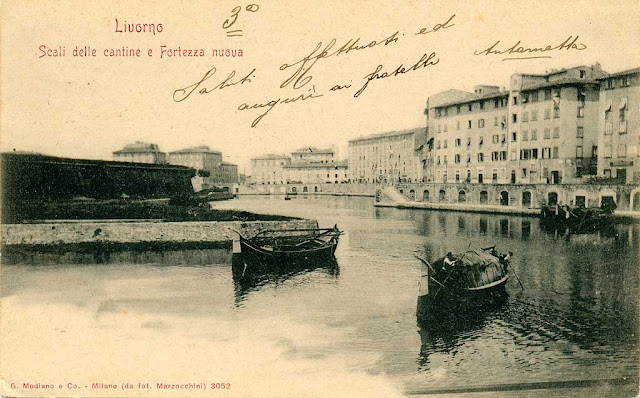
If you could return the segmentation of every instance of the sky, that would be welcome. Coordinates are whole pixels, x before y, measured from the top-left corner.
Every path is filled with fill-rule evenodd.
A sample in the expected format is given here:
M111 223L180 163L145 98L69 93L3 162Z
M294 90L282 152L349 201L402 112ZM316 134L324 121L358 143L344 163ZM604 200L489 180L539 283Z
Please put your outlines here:
M75 158L112 159L112 152L134 141L154 142L165 152L202 144L223 152L225 160L238 164L247 174L249 158L268 153L286 153L300 147L336 147L345 158L348 140L365 135L425 126L424 106L429 96L450 88L472 91L475 84L507 86L513 72L541 73L551 69L600 63L605 71L616 72L640 66L638 1L567 1L460 2L450 1L365 2L305 1L241 3L236 1L143 2L33 1L8 0L1 3L2 21L0 29L0 151L30 151ZM557 46L570 36L587 48L583 50L555 50L543 53L547 58L504 60L505 55L473 55L500 41L496 48L507 49L518 42L524 47ZM297 89L285 84L315 48L324 49L333 39L337 40L329 53L359 38L357 45L376 45L306 62L305 67L312 65ZM378 70L377 77L403 66L406 70L431 53L434 64L371 81L357 98L353 96L367 81L367 76ZM116 32L116 18L120 31L125 24L162 24L162 32ZM167 57L162 49L203 49L205 57ZM105 57L104 50L121 48L140 49L141 57ZM96 57L73 57L75 47L96 49ZM236 50L236 57L213 57L212 49ZM175 92L199 85L186 99L176 102ZM227 83L239 82L245 75L249 81L214 90L231 74L235 74ZM41 56L60 47L65 47L65 57ZM233 23L235 6L241 7ZM284 103L286 98L298 98L295 102ZM267 112L255 125L256 117ZM431 33L415 35L423 29ZM198 84L214 68L215 72ZM335 86L351 86L332 91Z

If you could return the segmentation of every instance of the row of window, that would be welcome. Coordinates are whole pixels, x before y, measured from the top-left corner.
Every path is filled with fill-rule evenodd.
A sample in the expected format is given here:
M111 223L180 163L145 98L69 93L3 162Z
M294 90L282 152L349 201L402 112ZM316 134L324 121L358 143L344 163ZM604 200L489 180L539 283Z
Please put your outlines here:
M546 147L541 149L541 159L559 159L559 147ZM539 159L539 149L534 148L532 149L524 149L520 150L520 160L535 160ZM491 151L491 161L507 161L507 151ZM448 164L447 155L443 155L443 157L437 155L437 164ZM582 146L576 146L576 157L581 158L583 157L583 151ZM477 153L477 163L484 163L484 153ZM454 161L456 165L461 163L461 154L454 154ZM511 150L511 160L516 160L516 150ZM467 153L466 163L471 163L471 155Z
M464 110L468 112L479 111L485 110L485 103L489 101L477 101L479 102L474 102L463 105L455 105L455 114L461 114ZM454 107L453 105L452 107L436 108L435 112L436 114L436 118L449 115L451 108L451 113L453 113ZM493 108L499 108L507 106L507 97L502 97L500 98L495 98L493 101Z

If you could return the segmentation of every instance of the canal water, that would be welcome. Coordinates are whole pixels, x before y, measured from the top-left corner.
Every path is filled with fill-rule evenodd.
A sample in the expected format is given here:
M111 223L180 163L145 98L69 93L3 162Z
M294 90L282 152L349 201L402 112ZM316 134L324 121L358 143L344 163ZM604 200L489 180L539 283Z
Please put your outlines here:
M637 223L618 225L588 234L543 230L536 217L528 217L372 207L372 198L298 196L290 200L261 196L214 203L214 207L318 219L321 227L339 226L344 232L336 252L337 264L294 270L288 273L245 279L233 277L230 252L223 250L96 254L41 254L23 257L17 263L2 266L2 352L7 381L39 380L60 383L74 380L89 392L112 396L113 392L91 390L90 381L141 382L189 381L230 383L232 388L219 396L401 396L408 393L480 391L484 388L508 390L524 385L566 386L595 385L602 380L638 379L638 283L640 227ZM494 245L502 252L513 251L512 267L517 276L507 281L508 300L501 308L460 318L446 327L415 318L421 263L415 256L433 259L446 253ZM130 394L150 395L139 388Z

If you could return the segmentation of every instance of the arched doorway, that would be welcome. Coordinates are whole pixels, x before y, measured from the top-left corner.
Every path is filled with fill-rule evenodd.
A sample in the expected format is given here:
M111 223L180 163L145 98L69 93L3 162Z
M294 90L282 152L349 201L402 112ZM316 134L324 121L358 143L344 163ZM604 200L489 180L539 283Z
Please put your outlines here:
M292 193L297 193L297 188L296 187L292 187Z
M460 190L458 194L458 202L462 203L465 202L466 202L466 192L464 190Z
M558 194L555 192L550 192L548 193L547 204L550 206L554 206L558 204Z
M506 191L501 191L500 194L500 205L504 206L508 206L509 204L509 193Z
M316 185L314 188L314 192L318 193L316 192L318 192L318 188Z
M522 194L522 207L529 208L531 205L531 192L529 191L524 191Z
M439 192L439 200L441 201L445 201L446 197L446 191L441 189Z
M308 193L308 187L304 186L306 187L303 187L303 193Z
M429 191L427 190L425 190L422 195L423 201L429 201L430 195Z
M413 201L415 201L415 190L411 189L409 192L409 199Z
M481 204L485 204L488 203L488 192L485 190L484 190L480 192L480 202Z

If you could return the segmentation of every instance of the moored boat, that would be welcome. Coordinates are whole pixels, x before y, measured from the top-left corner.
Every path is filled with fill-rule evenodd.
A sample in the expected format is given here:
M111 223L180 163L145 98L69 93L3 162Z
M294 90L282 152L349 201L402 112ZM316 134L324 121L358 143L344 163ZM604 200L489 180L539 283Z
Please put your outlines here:
M456 313L466 310L500 304L504 302L506 297L505 285L510 276L509 269L509 260L511 253L505 255L496 251L494 247L467 251L455 254L449 253L431 263L423 259L419 259L423 262L423 270L420 282L420 289L418 301L418 317L437 315L443 313Z
M297 229L287 230L265 230L250 238L245 237L238 233L240 237L240 253L244 263L253 264L271 265L285 267L292 263L333 259L335 254L341 232L336 225L332 228Z

